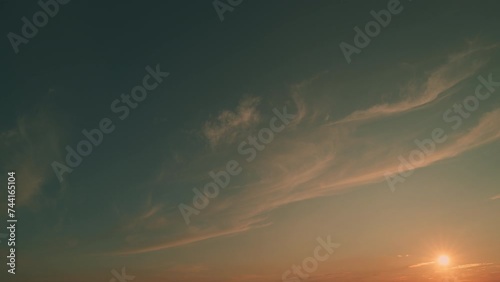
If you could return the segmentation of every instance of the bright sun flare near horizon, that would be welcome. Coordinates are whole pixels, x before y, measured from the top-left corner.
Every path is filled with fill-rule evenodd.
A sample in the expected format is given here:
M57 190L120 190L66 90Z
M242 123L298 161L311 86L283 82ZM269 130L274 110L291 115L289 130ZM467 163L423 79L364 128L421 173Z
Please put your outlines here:
M449 265L450 260L448 256L446 255L442 255L438 257L437 262L438 264L442 266L446 266Z

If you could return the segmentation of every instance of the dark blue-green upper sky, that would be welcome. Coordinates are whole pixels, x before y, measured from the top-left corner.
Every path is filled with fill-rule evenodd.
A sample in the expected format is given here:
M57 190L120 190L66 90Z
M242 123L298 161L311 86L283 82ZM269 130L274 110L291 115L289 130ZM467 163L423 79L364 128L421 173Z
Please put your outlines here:
M500 25L497 1L400 1L400 9L365 47L357 46L356 31L375 19L370 11L388 10L392 1L242 1L218 1L233 9L222 14L223 21L211 1L72 1L63 5L34 36L14 49L8 34L22 36L23 16L32 22L34 14L42 9L36 1L0 1L0 29L4 37L0 44L2 99L0 111L0 168L6 184L8 171L16 170L16 256L16 276L6 272L7 241L0 239L2 281L108 281L124 267L138 281L301 281L292 266L311 256L319 238L329 237L342 246L310 274L309 281L424 281L443 278L443 270L434 263L437 254L450 256L449 271L464 281L497 281L500 276L499 212L500 118ZM67 163L67 146L78 152L78 143L87 140L81 131L99 128L102 119L109 119L114 128L74 167ZM236 162L238 169L212 198L198 195L212 179L210 172L228 171L228 164ZM133 108L121 98L146 81L156 86ZM4 234L7 216L7 186L1 184L0 225ZM343 42L358 50L346 58L340 46ZM59 178L54 163L71 168ZM155 69L170 73L158 79L151 75ZM117 106L127 107L128 114L121 118ZM284 110L294 118L283 119ZM428 152L417 145L424 142Z

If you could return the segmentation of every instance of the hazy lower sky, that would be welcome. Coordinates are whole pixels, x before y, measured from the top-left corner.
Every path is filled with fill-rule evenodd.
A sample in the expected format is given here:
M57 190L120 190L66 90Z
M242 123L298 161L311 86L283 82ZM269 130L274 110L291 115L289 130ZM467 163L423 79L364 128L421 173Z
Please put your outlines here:
M451 276L454 281L500 282L500 173L500 26L498 1L234 1L83 1L55 2L58 8L36 32L23 29L23 16L32 23L34 14L43 9L36 1L1 1L1 24L2 100L0 114L0 167L6 184L9 171L16 171L16 275L10 274L6 265L10 251L5 237L0 239L2 281L65 282L101 281L177 282L366 281L440 281ZM0 208L0 233L7 234L7 186L2 184Z

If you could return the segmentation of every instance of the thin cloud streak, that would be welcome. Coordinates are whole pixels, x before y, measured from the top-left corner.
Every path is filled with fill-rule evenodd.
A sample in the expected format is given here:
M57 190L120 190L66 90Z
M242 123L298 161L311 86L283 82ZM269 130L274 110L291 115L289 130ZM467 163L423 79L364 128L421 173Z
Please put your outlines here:
M402 91L405 95L406 99L392 104L386 103L373 106L365 110L359 110L336 122L335 124L375 119L402 113L412 111L436 101L445 92L473 75L489 61L482 57L478 58L478 55L484 56L484 52L497 48L498 44L479 48L470 48L464 51L449 56L447 62L433 71L427 78L425 84L421 87L415 87L414 83L410 83L411 86ZM457 73L457 69L465 69L466 71Z
M433 264L435 264L435 262L433 261L429 262L426 262L413 265L409 266L409 268L413 268L425 266Z
M407 138L404 134L388 139L381 139L375 135L359 135L357 124L334 123L327 126L322 125L305 129L301 123L294 124L293 130L284 131L263 151L255 161L244 165L246 171L253 171L258 177L240 187L236 193L227 194L223 193L211 201L210 206L195 217L197 222L210 222L211 227L204 226L193 233L189 231L174 237L168 236L161 242L135 248L131 246L114 253L123 255L168 249L222 236L232 235L271 224L264 215L273 210L295 202L332 195L363 185L385 181L385 174L389 171L398 171L399 165L398 156L407 154L415 148L407 144ZM482 116L474 127L450 134L447 141L439 147L414 169L426 167L440 161L454 157L483 145L500 140L500 107ZM435 99L440 93L475 73L468 70L449 79L443 74L451 71L450 68L467 63L461 61L478 52L473 52L469 54L455 55L449 64L439 69L425 84L425 90L416 101ZM306 120L305 115L322 116L316 112L308 109L308 105L300 96L294 96L295 109L300 109L302 121ZM177 214L177 220L172 227L183 228L182 218ZM413 102L411 107L403 107L403 112L422 104ZM379 116L379 112L373 111L367 116L374 117ZM481 67L485 63L481 60ZM474 70L480 69L477 65Z
M213 148L221 143L228 143L230 144L242 133L240 132L248 129L260 121L260 116L257 107L260 101L260 98L254 97L245 97L240 102L236 110L232 111L227 110L223 111L215 118L208 121L203 125L202 132L204 136L209 142Z

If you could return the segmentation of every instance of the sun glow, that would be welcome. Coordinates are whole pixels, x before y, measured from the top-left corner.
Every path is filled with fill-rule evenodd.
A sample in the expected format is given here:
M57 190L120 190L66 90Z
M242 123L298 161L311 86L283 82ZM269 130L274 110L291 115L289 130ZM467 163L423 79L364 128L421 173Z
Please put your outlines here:
M437 258L437 263L442 266L446 266L449 265L450 261L449 257L446 255L442 255Z

